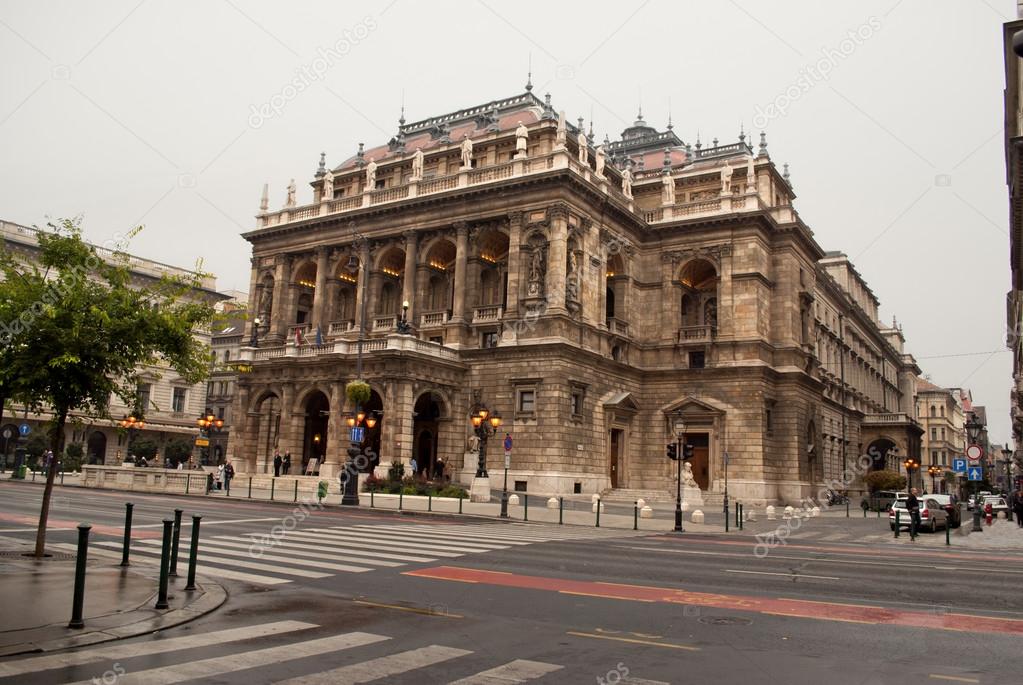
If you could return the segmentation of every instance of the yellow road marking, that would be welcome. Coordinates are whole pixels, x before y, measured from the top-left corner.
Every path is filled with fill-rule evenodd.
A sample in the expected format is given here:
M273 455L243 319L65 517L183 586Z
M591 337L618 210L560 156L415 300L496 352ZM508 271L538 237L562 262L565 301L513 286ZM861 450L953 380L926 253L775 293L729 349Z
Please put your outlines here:
M361 600L354 600L354 603L367 606L392 609L425 615L455 618L463 618L463 615L454 614L427 609L380 603Z
M686 645L682 645L645 640L604 635L571 631L567 631L567 634L575 636L624 642L676 649L690 651L701 651L701 648Z

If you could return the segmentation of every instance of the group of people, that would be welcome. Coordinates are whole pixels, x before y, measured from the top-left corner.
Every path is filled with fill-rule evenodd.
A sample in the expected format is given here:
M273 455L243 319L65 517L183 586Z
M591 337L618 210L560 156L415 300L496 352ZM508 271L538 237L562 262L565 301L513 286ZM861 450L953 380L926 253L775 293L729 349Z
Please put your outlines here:
M432 475L430 472L430 466L428 463L422 470L415 457L412 457L409 463L413 478L419 478L430 479L431 477L435 480L444 480L445 463L442 457L438 456L433 464Z
M287 452L282 456L279 451L275 451L273 460L274 476L278 477L282 475L288 475L291 467L291 457L290 452Z

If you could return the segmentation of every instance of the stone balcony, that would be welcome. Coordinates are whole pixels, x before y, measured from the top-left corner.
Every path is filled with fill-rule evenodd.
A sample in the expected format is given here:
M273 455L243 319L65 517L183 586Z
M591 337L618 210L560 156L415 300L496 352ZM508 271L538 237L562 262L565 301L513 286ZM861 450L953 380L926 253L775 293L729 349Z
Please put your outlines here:
M373 331L391 331L396 329L397 316L391 316L375 317L373 320Z
M447 322L449 317L448 313L445 309L444 311L432 312L423 313L420 317L420 328L430 328L443 326Z
M605 320L609 333L623 337L629 337L629 324L626 322L620 319L612 317Z
M711 343L717 330L713 326L702 325L700 326L687 326L683 327L678 330L678 344L705 343Z
M355 324L355 320L348 320L344 321L337 321L329 323L328 334L330 336L335 336L344 334L356 330Z
M483 306L474 308L472 322L474 324L498 322L502 319L503 307L496 305L492 306Z
M282 346L253 348L247 347L241 350L241 361L265 362L289 358L303 358L357 354L360 343L364 354L401 351L418 353L436 358L458 361L459 356L458 352L441 344L422 340L410 335L403 335L391 333L384 337L371 338L360 342L356 340L336 340L327 342L320 345L308 344L297 345L290 341Z

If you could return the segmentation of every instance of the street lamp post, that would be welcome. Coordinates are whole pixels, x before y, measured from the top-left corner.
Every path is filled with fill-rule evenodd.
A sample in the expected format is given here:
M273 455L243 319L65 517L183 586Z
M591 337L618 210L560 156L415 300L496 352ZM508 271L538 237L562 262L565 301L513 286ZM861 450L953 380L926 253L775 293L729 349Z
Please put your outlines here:
M919 469L919 464L914 457L907 457L903 462L903 466L905 467L907 474L907 493L913 486L913 471Z
M675 434L676 442L677 478L675 515L674 532L680 533L684 532L683 521L681 479L681 474L684 452L685 428L685 423L680 411L673 414L672 426Z
M357 340L356 379L362 381L362 368L363 344L365 336L366 320L366 298L369 287L369 273L365 265L353 252L349 257L347 268L350 272L360 270L363 281L360 302L359 328ZM356 464L357 457L362 454L362 441L351 440L347 452L348 459L344 469L347 475L344 481L341 504L355 506L359 505L358 482ZM356 239L354 244L361 249L367 244L367 239L356 231ZM355 418L364 417L358 421L365 420L365 414L358 403L355 408ZM358 422L349 424L353 429Z
M984 426L977 418L975 413L971 412L965 426L971 446L977 444ZM979 488L979 483L974 480L974 499L973 522L971 532L984 532L981 523L981 504L977 495Z
M486 461L487 444L489 439L503 423L503 419L498 412L489 410L484 403L477 401L471 410L470 419L475 434L479 441L479 447L477 469L475 478L489 478ZM501 517L507 517L507 485L505 480L505 487L502 494L501 509Z
M224 424L224 420L215 416L210 408L206 408L205 413L197 419L197 425L200 430L200 438L204 431L207 444L203 449L206 458L200 457L201 461L208 463L211 450L212 433L221 431Z
M258 348L258 336L259 328L263 321L257 316L253 321L253 325L251 334L250 339L250 347L254 348Z
M412 327L407 318L407 312L410 306L411 305L406 299L402 304L402 315L396 326L396 330L399 334L408 335L412 335Z
M1012 451L1007 444L1001 450L1003 458L1001 462L1004 466L1004 479L1006 500L1009 505L1006 516L1008 521L1012 521L1013 511L1011 499L1013 493L1012 486L1011 465L1012 467Z
M933 464L928 468L928 472L932 479L932 493L936 493L936 478L943 470L938 466Z

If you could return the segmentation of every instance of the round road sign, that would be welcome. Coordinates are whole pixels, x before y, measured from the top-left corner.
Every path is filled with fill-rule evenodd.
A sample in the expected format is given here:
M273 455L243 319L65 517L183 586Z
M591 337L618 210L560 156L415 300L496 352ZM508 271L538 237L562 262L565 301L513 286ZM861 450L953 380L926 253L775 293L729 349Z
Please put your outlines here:
M966 452L967 458L971 461L976 461L980 460L983 455L983 450L980 445L972 444L967 447Z

